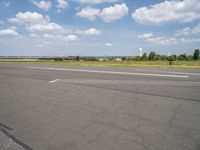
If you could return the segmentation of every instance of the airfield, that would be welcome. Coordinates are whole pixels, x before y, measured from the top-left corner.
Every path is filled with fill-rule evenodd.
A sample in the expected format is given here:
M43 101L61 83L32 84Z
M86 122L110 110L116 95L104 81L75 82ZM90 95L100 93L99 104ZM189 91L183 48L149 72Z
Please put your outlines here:
M200 69L151 68L115 67L85 67L56 65L6 64L0 64L0 149L3 150L200 150Z

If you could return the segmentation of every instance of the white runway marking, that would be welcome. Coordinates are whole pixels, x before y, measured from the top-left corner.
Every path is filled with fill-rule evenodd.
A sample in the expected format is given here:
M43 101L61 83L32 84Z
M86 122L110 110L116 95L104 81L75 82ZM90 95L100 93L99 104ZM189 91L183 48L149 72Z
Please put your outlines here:
M140 69L138 70L145 71L150 71L162 73L166 73L179 74L187 75L200 76L200 74L198 73L182 72L172 72L168 71L154 70L150 70Z
M61 79L56 79L54 80L48 82L50 83L54 83L60 80Z
M48 70L66 71L81 72L95 73L108 74L113 74L126 75L130 75L145 76L161 77L181 78L189 78L189 76L178 75L164 74L156 74L142 73L126 72L121 72L109 71L105 71L91 70L87 70L75 69L59 68L55 68L39 67L27 67L25 68L32 69Z

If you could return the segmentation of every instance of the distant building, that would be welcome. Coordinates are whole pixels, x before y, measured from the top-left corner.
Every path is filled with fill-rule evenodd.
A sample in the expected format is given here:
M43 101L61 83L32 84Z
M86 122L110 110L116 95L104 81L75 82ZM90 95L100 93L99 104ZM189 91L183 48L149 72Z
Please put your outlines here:
M122 58L115 58L115 61L122 61Z
M100 58L97 60L101 61L105 61L105 59Z

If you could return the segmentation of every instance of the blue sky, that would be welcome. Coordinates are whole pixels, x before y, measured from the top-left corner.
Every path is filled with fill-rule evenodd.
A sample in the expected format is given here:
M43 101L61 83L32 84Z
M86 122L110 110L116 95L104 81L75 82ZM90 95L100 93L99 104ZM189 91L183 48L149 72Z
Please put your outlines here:
M0 55L9 56L7 55L46 56L66 56L70 55L89 56L121 55L131 56L139 54L139 48L143 48L143 52L155 51L162 54L179 54L183 53L192 54L195 48L200 48L200 0L173 0L169 1L157 0L51 0L22 0L18 1L14 0L0 0Z

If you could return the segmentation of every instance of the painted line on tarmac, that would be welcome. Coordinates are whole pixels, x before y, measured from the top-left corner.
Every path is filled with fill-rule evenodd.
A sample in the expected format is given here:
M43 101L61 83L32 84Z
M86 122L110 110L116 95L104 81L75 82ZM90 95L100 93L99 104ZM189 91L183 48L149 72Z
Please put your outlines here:
M60 80L61 79L56 79L54 80L48 82L50 83L54 83Z
M141 73L126 72L122 72L106 71L90 70L73 69L61 68L51 68L47 67L49 68L45 67L27 67L25 68L32 69L48 70L64 71L82 72L93 73L108 74L112 74L127 75L143 76L163 77L178 78L189 78L189 76L180 75L164 74L157 74Z
M171 71L167 71L155 70L150 70L140 69L138 70L145 71L149 71L162 73L166 73L177 74L190 75L196 76L200 76L200 73L196 73L184 72L176 72L172 71L171 73Z
M33 150L33 148L32 148L28 145L19 140L18 138L11 134L5 129L0 126L0 132L1 132L11 140L23 148L23 149L28 150Z

